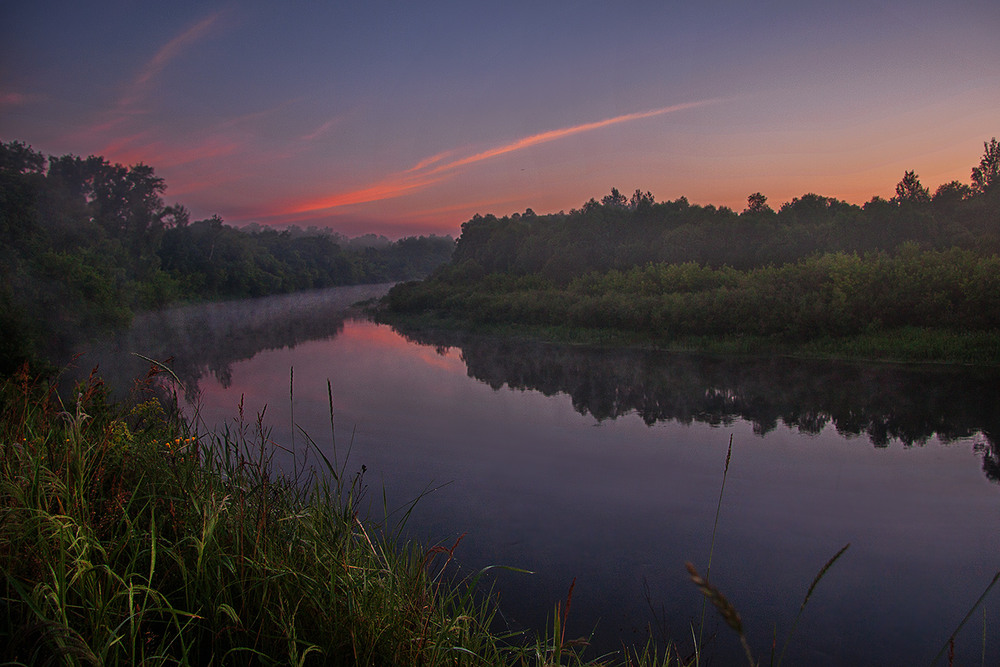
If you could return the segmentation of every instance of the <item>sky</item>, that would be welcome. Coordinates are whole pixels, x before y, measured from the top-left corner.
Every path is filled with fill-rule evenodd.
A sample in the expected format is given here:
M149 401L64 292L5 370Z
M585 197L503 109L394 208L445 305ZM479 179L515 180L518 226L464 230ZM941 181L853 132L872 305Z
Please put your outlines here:
M568 211L611 191L650 191L659 202L678 199L742 210L750 193L762 192L773 207L810 192L861 204L876 196L891 197L905 170L913 170L931 190L954 179L967 184L988 140L1000 134L1000 5L996 0L841 2L702 0L443 2L381 1L193 2L3 0L0 4L0 141L21 141L47 155L99 155L119 164L147 163L166 181L166 203L182 203L196 220L218 214L229 224L321 226L352 236L369 233L402 236L457 233L473 214Z

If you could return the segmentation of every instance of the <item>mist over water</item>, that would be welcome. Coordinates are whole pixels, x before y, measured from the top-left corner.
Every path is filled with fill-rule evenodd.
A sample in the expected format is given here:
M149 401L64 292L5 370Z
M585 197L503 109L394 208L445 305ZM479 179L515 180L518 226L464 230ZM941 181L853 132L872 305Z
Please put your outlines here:
M122 390L149 368L148 358L165 364L183 381L185 396L192 402L196 401L199 380L210 375L224 387L229 387L233 364L251 359L260 352L294 347L303 342L331 338L340 333L353 304L383 296L392 284L376 284L318 290L285 295L188 305L141 313L135 317L130 327L96 344L79 344L74 364L78 375L85 374L98 365L102 376L114 389Z
M463 534L455 555L464 574L492 564L530 569L534 574L499 571L489 578L500 598L502 617L512 628L541 627L576 579L568 637L594 633L594 654L645 638L647 629L684 642L701 616L702 601L683 568L686 560L705 570L730 436L734 447L718 524L711 579L739 609L758 658L766 660L775 631L779 650L803 596L820 567L848 541L852 546L817 586L791 643L786 664L928 664L1000 567L1000 494L997 447L1000 382L995 370L936 366L926 368L761 358L727 358L559 346L435 332L399 331L349 316L348 304L384 292L385 287L328 290L307 295L179 308L144 316L127 332L81 358L81 369L93 362L125 387L149 365L128 352L171 362L191 402L186 409L208 428L232 423L240 402L250 416L263 411L279 444L302 443L304 430L328 456L336 455L352 474L365 466L373 512L381 517L383 491L394 523L418 496L403 535L449 547ZM999 595L994 591L956 641L956 661L979 664L985 619L987 665L1000 660L1000 631L994 617ZM706 655L720 665L741 657L736 639L709 607ZM326 381L333 390L335 425L331 433ZM288 455L276 452L276 465L289 469Z

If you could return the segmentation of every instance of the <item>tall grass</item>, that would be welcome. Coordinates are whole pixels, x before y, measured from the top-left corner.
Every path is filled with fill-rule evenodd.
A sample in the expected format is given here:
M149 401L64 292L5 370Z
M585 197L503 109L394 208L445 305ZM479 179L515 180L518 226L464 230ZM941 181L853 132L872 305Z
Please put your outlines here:
M101 382L94 377L75 393L75 405L64 405L50 387L23 374L3 387L0 462L0 560L2 596L0 658L13 663L94 664L499 664L503 646L488 632L493 613L486 602L459 586L445 587L430 577L428 563L438 555L411 544L389 544L355 510L364 485L361 471L349 476L321 456L325 470L300 470L294 477L279 477L271 469L272 442L261 418L249 421L241 414L237 424L217 434L195 432L148 395L127 410L108 403Z
M0 662L5 664L116 665L246 665L679 665L670 654L660 657L653 645L590 661L582 657L587 644L564 636L570 600L556 608L549 628L533 637L494 630L495 602L478 587L481 573L457 582L447 571L458 544L428 548L398 540L386 526L359 512L365 494L364 469L349 471L347 460L327 455L305 434L315 465L279 475L271 467L275 447L262 414L248 419L240 405L235 422L217 432L198 431L156 394L160 369L155 366L126 403L112 403L96 375L77 387L66 404L52 386L23 372L0 385Z
M759 664L755 658L743 625L742 619L736 608L716 586L709 582L718 526L729 469L732 458L733 438L731 434L729 442L713 527L707 567L705 577L701 576L695 566L689 562L685 564L689 577L703 597L703 605L700 624L695 639L695 663L700 664L703 631L705 626L705 606L710 601L728 627L736 634L749 665L753 667ZM781 651L775 661L776 635L772 646L770 664L780 666L793 637L799 621L811 596L819 583L836 562L850 547L849 543L843 547L821 567L808 589L790 628Z
M693 656L683 659L669 638L664 652L654 641L595 658L585 657L589 639L566 637L573 587L542 630L533 636L497 630L495 601L479 587L482 572L456 581L449 570L460 542L428 548L398 539L399 531L360 512L366 491L364 469L350 470L348 457L327 456L308 434L302 434L316 465L277 475L270 462L276 446L261 414L249 419L240 406L234 423L216 432L201 430L179 417L175 402L156 395L160 370L154 367L127 402L113 403L96 375L78 386L66 403L50 384L22 373L0 384L0 663L70 665L392 665L633 666L698 664L702 658L697 637ZM691 566L691 578L739 636L750 662L754 661L736 608ZM819 581L843 550L823 566L803 600L800 615Z

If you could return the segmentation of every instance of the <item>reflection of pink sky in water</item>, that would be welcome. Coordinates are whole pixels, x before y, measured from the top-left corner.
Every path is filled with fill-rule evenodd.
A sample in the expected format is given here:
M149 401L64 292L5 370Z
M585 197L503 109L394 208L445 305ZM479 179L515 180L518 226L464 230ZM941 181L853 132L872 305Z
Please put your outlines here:
M465 366L460 357L460 350L453 348L449 348L439 351L433 347L416 345L407 341L389 327L379 327L363 326L355 321L350 321L345 324L344 331L339 335L340 342L352 341L368 348L373 347L401 352L418 357L426 365L450 372L465 374Z
M231 385L225 389L213 377L202 381L200 413L208 424L219 424L231 420L242 397L246 414L252 417L266 408L267 421L273 425L275 434L288 434L290 384L294 381L295 417L299 425L310 424L325 436L329 431L327 381L331 384L338 424L382 422L387 410L398 411L400 407L436 396L443 400L459 397L450 378L459 378L462 383L468 381L465 367L456 348L440 354L433 348L411 344L388 327L348 319L339 335L332 339L306 342L291 349L269 351L259 354L251 361L234 364ZM421 376L419 394L411 390L416 375Z
M684 577L683 561L706 562L729 435L735 440L713 563L713 578L740 609L752 638L762 647L778 623L778 634L786 630L807 586L823 563L847 541L853 545L816 589L789 655L794 664L817 663L825 653L859 665L933 655L1000 566L1000 493L984 476L969 438L943 446L936 437L920 447L875 449L867 437L843 438L830 426L814 437L783 426L760 438L742 419L725 428L664 422L648 427L635 415L601 423L575 412L568 396L507 389L496 390L468 376L457 347L439 355L433 347L411 344L386 326L350 320L336 337L263 353L232 366L233 385L225 391L213 379L203 381L202 415L210 425L231 421L242 394L250 421L265 406L275 442L290 443L289 374L294 367L294 419L327 453L331 452L326 380L333 387L339 455L353 438L349 474L365 465L377 514L384 487L390 508L400 507L430 487L448 484L420 501L407 527L422 542L449 542L467 532L457 556L471 568L500 563L537 571L536 577L500 575L499 583L513 617L539 626L575 576L575 633L587 633L598 619L612 649L618 627L648 622L641 586L645 577L657 604L665 604L676 628L700 612L700 601ZM988 628L988 655L996 656L1000 634L995 625Z

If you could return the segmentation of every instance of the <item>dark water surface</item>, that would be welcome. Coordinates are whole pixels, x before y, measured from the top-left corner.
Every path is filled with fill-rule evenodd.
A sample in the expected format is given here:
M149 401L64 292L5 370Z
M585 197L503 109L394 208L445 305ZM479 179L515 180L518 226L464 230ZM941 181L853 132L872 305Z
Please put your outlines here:
M844 544L852 545L816 587L792 640L785 664L929 665L1000 567L1000 375L996 370L835 363L774 358L739 359L559 346L429 332L402 332L345 315L346 305L386 290L381 286L182 308L144 316L109 345L82 358L81 367L99 361L108 381L124 383L145 369L130 352L172 361L195 411L208 426L232 423L241 399L249 416L264 410L276 442L290 444L292 420L331 454L327 380L333 388L339 457L353 440L348 469L365 467L370 496L380 513L383 488L391 508L402 507L428 489L406 523L406 534L428 544L450 545L462 534L455 558L466 573L491 564L530 569L534 574L500 571L491 578L510 628L541 627L574 582L569 635L594 634L594 653L645 640L648 627L690 649L691 626L699 627L703 600L686 576L685 561L706 570L730 437L734 445L717 528L711 578L740 611L757 658L767 660L776 633L779 652L813 576ZM956 664L981 664L985 639L985 664L1000 664L1000 585L972 615L955 642ZM705 634L709 664L728 664L741 656L736 638L709 607Z

